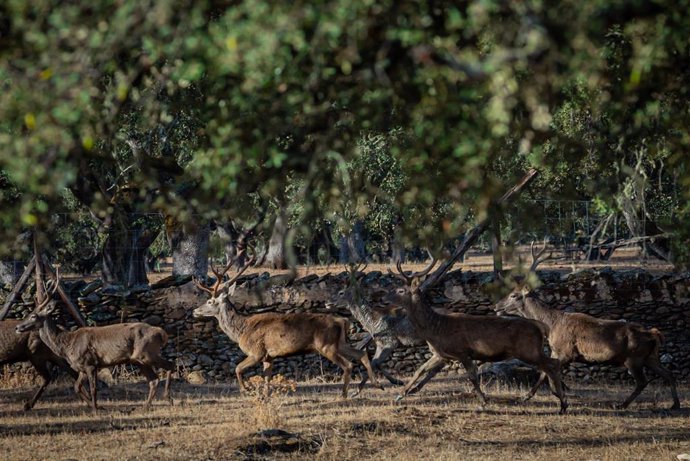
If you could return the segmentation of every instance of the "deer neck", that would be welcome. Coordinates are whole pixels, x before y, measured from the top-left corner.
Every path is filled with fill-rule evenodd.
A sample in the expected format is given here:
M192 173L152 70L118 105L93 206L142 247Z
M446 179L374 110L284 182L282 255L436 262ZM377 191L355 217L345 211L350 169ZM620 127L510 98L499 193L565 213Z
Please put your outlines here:
M44 320L43 324L39 330L39 336L45 345L56 355L62 357L66 357L65 349L64 332L59 329L53 319L49 318Z
M439 314L431 308L420 293L417 292L412 294L404 305L411 323L417 332L423 339L434 338L439 330L442 329L445 322L443 316Z
M531 296L526 296L524 299L524 304L526 315L528 318L542 322L551 327L556 323L559 317L559 313L545 305L535 297Z
M368 331L375 328L376 322L377 324L377 319L374 317L372 308L366 302L362 301L354 301L348 304L349 309L356 320Z
M220 327L233 342L239 343L241 335L243 334L246 329L246 317L238 313L234 308L235 307L226 304L223 309L221 309L218 318Z

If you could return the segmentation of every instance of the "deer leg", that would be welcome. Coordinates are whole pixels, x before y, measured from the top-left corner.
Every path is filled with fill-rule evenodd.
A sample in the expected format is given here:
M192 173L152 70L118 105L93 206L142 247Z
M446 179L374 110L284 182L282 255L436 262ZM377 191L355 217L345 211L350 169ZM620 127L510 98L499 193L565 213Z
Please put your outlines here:
M273 364L271 360L264 360L263 363L263 370L264 378L267 383L270 382L272 374L272 370Z
M97 371L98 371L96 367L91 367L87 370L86 375L88 379L91 397L91 405L94 411L98 410L97 401Z
M530 390L527 395L525 395L522 399L523 402L526 402L532 398L536 393L543 383L547 377L546 373L542 371L537 381Z
M441 357L435 354L433 354L431 358L426 362L419 367L412 378L410 380L405 386L400 394L396 398L396 402L401 400L410 393L410 391L421 377L423 375L429 373L433 370L440 365L445 365L446 361ZM422 386L418 386L416 391L420 390Z
M79 372L73 386L76 395L89 405L90 397L83 385L83 381L86 377L86 374Z
M543 375L548 376L549 385L552 392L559 400L560 406L559 414L565 414L568 408L568 404L564 394L561 378L561 373L560 362L554 359L545 358L545 363L541 368L540 381Z
M343 370L343 383L342 398L347 398L348 394L347 393L348 388L351 377L350 377L353 367L352 363L346 358L346 353L342 353L342 346L328 345L318 351L320 354L336 364Z
M408 394L414 394L420 391L433 377L445 367L446 363L445 361L432 368L426 375L415 387L410 390Z
M627 408L632 401L644 390L648 383L642 366L636 365L632 366L627 364L629 370L636 382L636 386L632 393L624 402L615 406L618 408L623 409Z
M372 385L382 390L383 390L383 386L379 383L368 356L366 350L362 351L354 349L347 344L341 344L339 350L340 353L350 360L357 360L364 366L366 373L363 377L358 387L358 391L354 394L356 395L360 393L368 379L371 379Z
M469 379L473 386L476 395L479 397L482 402L482 404L486 404L488 401L486 395L482 391L480 387L478 378L477 373L477 368L473 360L469 358L462 358L461 362L466 370Z
M673 404L671 408L675 410L680 408L680 403L676 387L676 381L671 372L660 364L657 358L652 359L648 359L645 363L647 367L658 375L662 377L670 388L673 400Z
M146 377L149 387L149 391L147 399L144 406L147 410L150 406L156 394L157 389L159 381L158 375L149 364L138 364L141 373Z
M393 351L393 348L387 345L381 345L377 343L377 346L374 357L372 359L371 363L374 370L379 372L392 384L399 386L404 385L404 382L394 377L388 372L383 369L382 366L390 357Z
M163 357L157 356L152 362L153 366L166 370L166 382L165 382L163 398L173 405L173 401L169 390L171 379L172 372L175 370L175 365L171 362L162 358Z
M42 382L41 384L31 399L25 402L23 407L25 411L31 410L44 391L45 389L52 380L52 377L46 361L41 361L43 362L34 359L30 359L31 363L42 378Z
M241 393L246 392L246 388L243 381L242 376L243 372L248 368L260 362L261 358L249 356L237 365L235 371L240 391Z

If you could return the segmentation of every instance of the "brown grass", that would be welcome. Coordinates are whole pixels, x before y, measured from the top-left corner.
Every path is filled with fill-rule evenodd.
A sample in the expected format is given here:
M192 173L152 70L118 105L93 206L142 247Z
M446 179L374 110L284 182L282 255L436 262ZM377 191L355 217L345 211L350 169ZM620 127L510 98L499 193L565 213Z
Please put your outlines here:
M566 272L588 268L611 267L616 270L639 268L655 273L673 272L673 265L653 258L645 260L640 256L640 250L634 247L617 249L609 261L599 261L587 262L579 260L567 260L561 259L549 260L539 265L540 269L553 270L560 270ZM493 270L493 255L471 251L466 254L465 261L456 263L452 270L459 269L478 272ZM343 264L333 264L332 265L298 266L295 270L297 277L301 277L311 274L316 274L322 276L329 273L337 274L346 270ZM518 264L520 259L527 264L531 261L530 250L529 246L521 246L516 248L512 258L505 258L504 269L509 269ZM259 267L251 267L244 273L248 274L268 272L273 275L290 274L292 270L276 270ZM153 283L165 277L170 275L170 267L164 265L162 272L148 274L149 281ZM366 269L367 272L377 270L385 273L390 268L395 267L390 264L369 263ZM419 270L426 267L426 263L406 263L403 268L411 270ZM558 253L553 254L555 258L562 255Z
M312 458L328 460L355 459L525 459L530 460L583 459L619 460L624 459L674 459L678 453L690 453L690 411L668 412L663 409L669 406L667 389L651 386L628 412L609 409L609 402L622 400L631 388L596 385L573 386L570 413L559 417L555 399L544 392L525 405L513 402L524 390L492 387L488 390L493 402L481 410L466 384L453 376L435 379L420 395L410 397L400 404L392 402L397 390L388 386L384 392L367 388L360 398L345 400L338 398L340 383L300 382L295 394L280 396L280 428L298 435L298 440L314 441L300 453L265 452L265 459L297 459ZM0 392L0 451L2 459L256 459L246 452L261 428L256 418L257 404L253 396L240 396L235 386L216 384L198 386L176 383L173 387L176 405L171 407L160 401L148 412L141 407L146 391L144 383L116 385L102 394L104 410L94 416L84 403L74 400L68 385L64 384L52 388L32 412L23 412L19 403L29 389ZM685 385L680 388L681 396L687 395L689 389ZM690 402L685 398L682 403L687 409Z

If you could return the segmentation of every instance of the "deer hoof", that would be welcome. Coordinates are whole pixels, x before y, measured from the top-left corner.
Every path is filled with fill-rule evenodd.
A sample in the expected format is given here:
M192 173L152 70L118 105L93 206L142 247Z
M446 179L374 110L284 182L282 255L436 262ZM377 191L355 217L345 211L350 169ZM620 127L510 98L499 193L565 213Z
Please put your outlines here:
M566 414L567 410L569 406L569 404L567 403L562 403L559 412L559 414L562 415Z
M680 410L681 408L681 406L679 402L675 402L670 408L672 410Z
M405 385L404 384L404 382L398 379L394 378L389 378L389 382L394 385L399 386Z
M24 403L23 408L24 411L28 411L32 409L32 406L30 401L28 401Z
M403 400L405 396L402 394L398 394L394 400L395 402L399 402Z

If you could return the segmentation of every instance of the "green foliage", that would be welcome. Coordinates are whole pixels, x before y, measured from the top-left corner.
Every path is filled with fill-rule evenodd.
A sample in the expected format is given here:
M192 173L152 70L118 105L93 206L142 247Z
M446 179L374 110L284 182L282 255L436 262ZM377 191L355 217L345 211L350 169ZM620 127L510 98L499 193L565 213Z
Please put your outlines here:
M251 195L281 202L294 196L292 218L300 224L323 222L324 216L337 216L342 222L364 217L370 234L382 237L396 227L409 238L430 244L458 234L472 221L486 216L492 201L530 165L543 171L533 195L596 200L610 209L636 170L639 152L645 151L645 172L663 184L646 194L658 215L679 237L687 226L690 173L688 169L690 65L688 2L541 2L435 2L348 0L317 2L122 0L82 5L54 0L26 2L13 0L0 5L0 159L3 232L11 237L24 227L51 228L50 214L63 209L62 193L66 188L101 218L119 209L134 212L160 212L181 221L203 217L226 219L251 212Z

